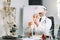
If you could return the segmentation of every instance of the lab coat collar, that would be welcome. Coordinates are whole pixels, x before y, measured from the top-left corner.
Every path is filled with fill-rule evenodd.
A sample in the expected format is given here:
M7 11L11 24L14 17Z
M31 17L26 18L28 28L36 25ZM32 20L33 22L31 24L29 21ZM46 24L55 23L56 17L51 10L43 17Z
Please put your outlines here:
M46 21L46 16L43 16L41 20L42 23L45 19ZM41 17L40 16L40 18L41 18Z

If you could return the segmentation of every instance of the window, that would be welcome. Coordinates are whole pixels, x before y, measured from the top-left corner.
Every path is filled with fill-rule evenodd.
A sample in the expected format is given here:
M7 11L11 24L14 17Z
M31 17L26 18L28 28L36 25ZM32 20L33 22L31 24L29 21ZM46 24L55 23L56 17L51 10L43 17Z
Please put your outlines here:
M57 4L58 14L58 18L60 18L60 0L57 0Z
M42 5L42 0L29 0L29 5Z

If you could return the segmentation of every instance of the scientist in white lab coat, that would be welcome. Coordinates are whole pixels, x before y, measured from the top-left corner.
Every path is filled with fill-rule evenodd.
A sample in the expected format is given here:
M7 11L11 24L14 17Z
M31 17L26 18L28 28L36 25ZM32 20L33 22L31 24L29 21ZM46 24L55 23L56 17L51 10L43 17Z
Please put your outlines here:
M32 34L37 36L34 37L34 38L38 36L41 36L42 34L42 38L48 37L47 36L49 37L50 36L50 32L49 34L52 23L50 19L45 16L47 12L46 8L44 6L40 6L36 8L35 11L36 14L33 15L33 21L29 22L28 24L31 24L31 27L28 25L30 27L26 28L29 30L30 34L28 35L32 36L31 32L36 32L34 33ZM44 40L46 39L42 39Z
M43 6L36 8L35 14L36 12L38 14L38 18L35 20L34 21L35 26L36 24L35 31L37 35L45 34L43 35L45 36L50 36L50 32L49 34L52 23L50 19L45 16L47 12L47 9ZM38 19L40 20L37 20Z

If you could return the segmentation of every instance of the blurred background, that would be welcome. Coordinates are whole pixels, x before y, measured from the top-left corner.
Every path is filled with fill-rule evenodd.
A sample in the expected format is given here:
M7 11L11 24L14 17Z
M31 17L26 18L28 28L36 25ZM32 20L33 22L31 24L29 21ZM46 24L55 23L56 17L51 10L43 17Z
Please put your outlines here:
M48 11L46 15L46 16L51 17L55 18L54 19L54 35L57 36L60 24L60 1L58 0L11 0L11 6L16 8L16 24L18 28L18 33L17 31L18 34L16 35L23 35L23 29L25 25L23 25L25 21L24 17L25 18L26 15L27 17L27 14L32 15L29 13L25 13L24 10L25 12L24 8L27 7L28 7L26 10L31 11L28 9L29 7L27 6L37 6L42 5L46 7ZM4 6L3 3L4 0L0 0L0 9Z

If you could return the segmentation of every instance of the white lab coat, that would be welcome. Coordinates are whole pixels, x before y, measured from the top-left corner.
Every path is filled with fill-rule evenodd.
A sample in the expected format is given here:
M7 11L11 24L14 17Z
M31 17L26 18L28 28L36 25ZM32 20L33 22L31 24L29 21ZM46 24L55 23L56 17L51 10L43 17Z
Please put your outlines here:
M40 21L38 27L35 25L33 21L31 22L33 23L30 29L28 26L25 31L25 32L29 32L28 33L31 31L33 32L33 29L35 29L35 34L41 35L44 34L47 36L51 35L50 34L50 32L49 34L52 23L50 19L45 16L43 18L42 16L41 23ZM33 37L33 34L32 35ZM26 34L27 34L27 33L26 33Z
M42 16L41 23L40 21L38 27L35 28L36 33L40 34L44 34L48 36L50 35L49 31L50 33L50 30L52 23L50 19L45 16L43 18Z

